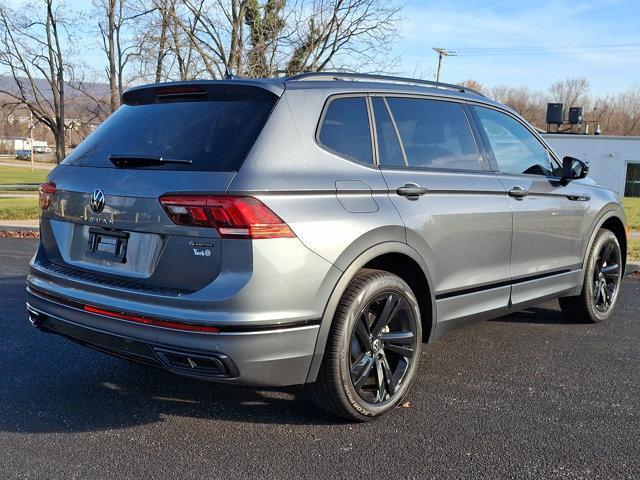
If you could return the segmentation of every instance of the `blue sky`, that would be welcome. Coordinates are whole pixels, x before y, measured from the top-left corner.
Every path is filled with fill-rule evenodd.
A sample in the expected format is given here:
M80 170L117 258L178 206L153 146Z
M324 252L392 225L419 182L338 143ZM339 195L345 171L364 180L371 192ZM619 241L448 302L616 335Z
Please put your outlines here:
M545 90L552 82L571 76L584 76L590 80L592 92L598 94L626 89L629 85L640 83L640 0L556 0L552 1L504 0L451 0L423 1L413 0L408 3L404 11L403 38L395 52L402 55L401 68L404 73L411 74L419 67L426 79L430 70L435 70L436 55L431 48L435 46L458 51L459 56L444 59L441 81L456 82L471 78L490 86L499 84L526 85L534 89Z
M445 58L441 81L456 82L472 78L487 86L502 84L528 86L533 89L546 90L552 82L572 76L584 76L590 80L592 93L599 94L621 91L631 85L640 83L640 0L441 0L408 0L402 14L401 37L393 54L401 57L398 73L432 78L436 63L436 56L431 47L441 47L458 51L458 56ZM91 4L91 0L67 0L67 4L77 8L85 8ZM97 64L96 49L87 49L86 58L89 63ZM11 5L20 5L24 0L8 0Z

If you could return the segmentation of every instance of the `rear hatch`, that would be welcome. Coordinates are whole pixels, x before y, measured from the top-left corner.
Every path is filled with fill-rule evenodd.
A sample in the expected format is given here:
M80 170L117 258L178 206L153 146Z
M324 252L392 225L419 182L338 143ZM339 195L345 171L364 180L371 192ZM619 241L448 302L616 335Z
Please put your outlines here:
M40 252L35 265L86 282L161 293L187 293L201 288L214 280L222 270L222 249L224 241L216 229L191 221L181 221L179 206L169 212L159 199L164 196L173 197L200 195L204 198L224 195L230 182L263 128L281 93L272 85L266 87L248 82L233 81L159 85L133 89L123 95L123 105L73 151L49 176L50 185L40 202L51 203L42 211ZM251 259L248 255L246 268L251 269Z

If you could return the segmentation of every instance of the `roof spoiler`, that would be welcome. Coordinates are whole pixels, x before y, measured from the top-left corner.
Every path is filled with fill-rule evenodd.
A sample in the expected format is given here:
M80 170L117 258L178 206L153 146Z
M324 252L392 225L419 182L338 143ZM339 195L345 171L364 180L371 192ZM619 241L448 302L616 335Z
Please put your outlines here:
M259 100L272 100L276 97L280 97L284 91L284 83L275 81L245 80L212 80L158 83L139 86L128 89L122 94L122 103L129 105L149 104L176 101L226 101L254 99Z

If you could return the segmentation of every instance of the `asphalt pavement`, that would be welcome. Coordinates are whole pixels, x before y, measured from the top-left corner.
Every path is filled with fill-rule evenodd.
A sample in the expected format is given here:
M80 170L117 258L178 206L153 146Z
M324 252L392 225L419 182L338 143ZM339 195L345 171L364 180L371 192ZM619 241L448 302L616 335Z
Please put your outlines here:
M386 418L367 424L353 424L334 419L317 410L300 387L272 390L221 385L179 377L154 368L129 363L35 330L28 323L24 307L26 266L37 245L34 240L0 238L0 479L115 478L278 478L385 479L408 478L640 478L640 280L626 278L617 312L611 320L598 326L566 323L554 302L497 320L483 322L461 329L424 348L408 408L399 408Z

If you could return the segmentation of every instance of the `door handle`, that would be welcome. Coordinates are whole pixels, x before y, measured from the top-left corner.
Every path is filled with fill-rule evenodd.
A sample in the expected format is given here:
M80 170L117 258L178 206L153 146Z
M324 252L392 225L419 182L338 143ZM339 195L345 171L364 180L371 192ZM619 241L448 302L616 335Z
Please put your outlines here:
M516 186L509 190L507 194L511 197L518 199L522 199L528 195L528 192L521 187L520 186Z
M406 183L403 187L399 187L396 191L398 195L407 197L414 198L418 197L427 193L428 189L413 183Z

